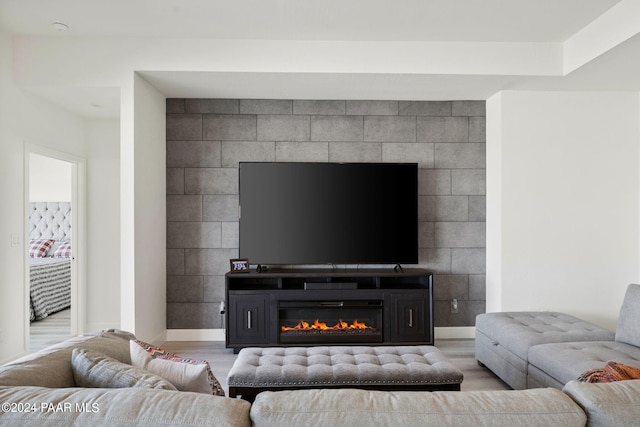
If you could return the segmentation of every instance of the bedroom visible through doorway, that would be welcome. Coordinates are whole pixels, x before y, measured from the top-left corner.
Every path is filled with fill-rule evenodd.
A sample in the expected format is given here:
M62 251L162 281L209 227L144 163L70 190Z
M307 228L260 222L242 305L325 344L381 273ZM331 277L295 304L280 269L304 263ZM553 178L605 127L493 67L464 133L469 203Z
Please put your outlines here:
M73 305L77 282L76 253L74 244L77 240L76 235L79 229L75 216L77 199L76 163L35 152L28 152L28 197L27 210L28 238L26 247L28 263L28 296L29 306L27 311L29 330L29 347L32 352L61 341L77 333L77 328L74 322L77 310Z

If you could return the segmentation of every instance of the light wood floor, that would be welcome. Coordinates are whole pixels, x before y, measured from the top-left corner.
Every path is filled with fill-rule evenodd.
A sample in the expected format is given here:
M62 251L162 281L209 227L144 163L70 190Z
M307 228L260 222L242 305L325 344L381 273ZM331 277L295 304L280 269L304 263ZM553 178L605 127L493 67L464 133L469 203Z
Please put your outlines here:
M30 352L35 352L54 344L61 342L71 337L70 328L70 308L50 315L44 319L30 323Z
M510 388L486 369L479 366L474 358L474 339L450 339L436 341L435 345L444 353L451 363L463 372L464 377L461 387L462 391L479 390L504 390ZM174 342L165 342L161 347L165 350L190 358L207 360L211 366L213 373L220 382L228 396L228 387L226 381L227 376L237 356L231 349L226 349L223 342Z

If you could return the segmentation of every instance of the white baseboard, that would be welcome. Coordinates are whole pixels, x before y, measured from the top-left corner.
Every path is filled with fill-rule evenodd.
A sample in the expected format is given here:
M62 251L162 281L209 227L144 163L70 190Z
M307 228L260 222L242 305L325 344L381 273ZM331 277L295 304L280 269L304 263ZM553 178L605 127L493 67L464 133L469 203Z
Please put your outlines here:
M435 339L475 339L475 327L435 327L434 330Z
M166 332L166 341L218 341L225 342L225 329L168 329Z
M166 341L225 341L225 329L170 329L166 331ZM434 329L435 339L473 339L475 336L475 327L437 327Z

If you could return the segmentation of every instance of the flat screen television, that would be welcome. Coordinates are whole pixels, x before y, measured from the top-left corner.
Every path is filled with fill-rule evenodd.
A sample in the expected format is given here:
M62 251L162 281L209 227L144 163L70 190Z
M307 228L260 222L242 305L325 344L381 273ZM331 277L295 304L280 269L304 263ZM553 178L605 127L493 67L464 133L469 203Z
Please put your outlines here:
M251 264L268 265L298 264L414 264L418 262L418 164L408 163L327 163L241 162L239 166L239 194L240 210L239 233L239 253L241 258L248 258Z

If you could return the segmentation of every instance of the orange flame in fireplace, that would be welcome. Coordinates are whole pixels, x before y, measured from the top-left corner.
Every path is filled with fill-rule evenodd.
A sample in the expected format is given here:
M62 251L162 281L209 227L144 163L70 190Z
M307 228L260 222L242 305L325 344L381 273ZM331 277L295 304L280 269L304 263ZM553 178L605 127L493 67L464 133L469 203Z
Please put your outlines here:
M355 320L350 324L341 320L333 326L329 326L324 322L320 322L317 318L313 324L302 320L294 327L281 326L281 332L292 331L300 331L323 330L328 330L333 331L337 330L360 329L368 329L372 328L364 323L357 320Z

